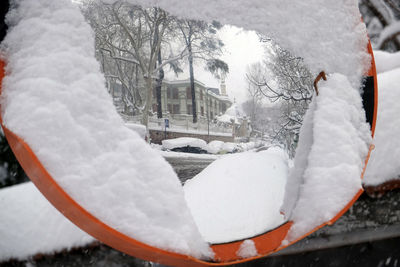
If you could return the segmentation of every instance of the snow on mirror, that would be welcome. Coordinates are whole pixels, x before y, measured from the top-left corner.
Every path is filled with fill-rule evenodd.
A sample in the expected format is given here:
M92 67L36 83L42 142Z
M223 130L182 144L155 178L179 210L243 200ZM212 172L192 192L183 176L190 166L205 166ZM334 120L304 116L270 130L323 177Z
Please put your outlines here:
M181 1L178 8L174 1L85 1L19 0L7 17L10 29L1 47L6 66L1 98L2 118L8 140L20 154L19 159L35 184L57 208L80 227L100 240L125 252L153 260L161 259L165 264L189 265L193 258L225 262L268 254L297 240L337 216L361 189L360 178L371 141L371 134L362 105L360 88L363 76L370 67L365 28L360 21L356 1L350 5L346 0L326 2L323 9L317 0L298 5L286 0L287 8L281 10L282 0L270 1L267 12L264 1L242 1L248 8L235 7L228 1L213 2L198 0ZM216 160L183 185L172 167L164 158L168 156ZM320 71L327 72L327 80L318 82L319 96L314 93L313 82ZM216 155L201 155L160 151L160 147L166 150L206 153ZM237 25L261 32L247 31L230 25ZM279 232L273 240L263 234ZM183 134L192 138L170 140ZM321 34L321 29L330 30L329 34ZM284 17L292 20L281 24ZM136 4L161 6L156 8Z

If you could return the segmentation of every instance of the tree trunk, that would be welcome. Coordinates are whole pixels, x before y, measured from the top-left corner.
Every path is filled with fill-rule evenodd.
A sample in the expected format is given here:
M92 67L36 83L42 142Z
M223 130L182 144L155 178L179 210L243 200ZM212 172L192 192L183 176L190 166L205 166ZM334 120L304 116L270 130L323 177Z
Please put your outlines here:
M143 111L142 122L141 122L146 128L146 135L148 142L149 140L149 131L148 127L149 117L149 113L152 103L152 98L153 86L152 79L150 75L149 75L145 78L146 90L146 98L145 107Z
M162 111L162 107L161 92L162 84L164 77L164 72L163 68L160 68L158 75L158 77L156 87L156 91L157 109L157 116L158 118L162 118L163 116ZM158 53L158 64L160 65L162 64L161 53L161 48Z
M189 43L188 47L189 57L188 55L189 65L190 83L192 102L192 109L193 119L193 123L197 123L197 111L196 102L195 89L194 78L193 61L192 48L191 43Z

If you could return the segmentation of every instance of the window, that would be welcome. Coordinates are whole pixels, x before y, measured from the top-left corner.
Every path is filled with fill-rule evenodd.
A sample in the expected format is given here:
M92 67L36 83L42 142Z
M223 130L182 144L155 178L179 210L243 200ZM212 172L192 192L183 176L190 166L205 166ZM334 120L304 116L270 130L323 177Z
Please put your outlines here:
M188 99L192 99L191 89L192 88L188 87L186 89L186 98Z
M157 91L155 86L153 89L153 98L156 99L157 95Z
M172 105L170 104L167 105L168 111L170 114L173 114Z
M173 107L173 114L180 114L180 105L178 104L174 104Z
M192 115L192 105L187 105L187 113L188 115Z
M172 88L171 87L167 87L167 98L170 99L171 99L172 95Z
M205 107L201 106L201 116L204 116L204 108Z
M212 111L211 112L210 120L211 119L215 118L214 117L214 115Z
M179 99L179 89L177 88L173 88L173 99Z
M226 105L227 104L223 103L221 105L221 112L224 113L226 112Z
M157 104L153 104L152 107L153 112L157 112Z

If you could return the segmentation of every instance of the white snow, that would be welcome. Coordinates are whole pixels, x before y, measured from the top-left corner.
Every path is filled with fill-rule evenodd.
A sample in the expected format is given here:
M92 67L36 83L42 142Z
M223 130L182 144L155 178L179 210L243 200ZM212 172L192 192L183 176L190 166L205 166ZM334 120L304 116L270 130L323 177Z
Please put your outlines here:
M9 260L10 258L22 260L39 253L46 254L51 254L66 249L84 246L94 241L93 238L81 230L67 219L49 203L31 182L5 188L0 190L0 262Z
M207 144L207 152L212 154L216 154L220 153L224 144L224 142L216 140L212 141Z
M2 52L7 62L1 106L5 125L28 143L53 177L74 199L101 220L125 234L154 246L199 257L210 255L209 248L198 231L185 202L182 188L172 168L135 133L126 128L115 110L105 88L99 65L95 60L93 34L76 7L67 0L18 0L18 9L9 13L10 30L2 46ZM281 0L212 1L204 0L129 0L144 5L157 5L177 15L196 19L217 20L224 24L236 25L271 36L283 47L302 57L312 72L341 73L330 76L327 83L322 82L313 117L313 140L303 177L304 183L299 189L298 199L290 218L295 221L288 238L292 240L330 218L349 200L360 187L359 178L368 147L368 127L363 116L358 88L362 74L366 72L370 59L366 50L367 42L365 26L361 21L356 0L301 1ZM243 238L260 233L283 222L283 218L278 216L287 170L284 158L268 150L264 152L231 155L214 163L185 186L185 194L199 228L206 239L217 242ZM226 194L228 208L222 208L221 192ZM211 217L219 228L205 227ZM275 212L277 216L269 216L266 210ZM216 174L219 179L212 179L210 173ZM208 195L201 203L195 200ZM229 191L233 187L239 189L234 193Z
M400 52L392 53L387 52L378 50L377 49L374 53L375 61L378 75L380 73L381 73L398 68L400 68ZM380 84L378 84L379 88L379 92L380 90Z
M192 147L196 147L205 150L207 149L207 143L203 140L198 138L186 137L179 137L181 138L167 139L162 141L162 147L165 149L171 150L176 148L187 147L187 146Z
M323 70L328 73L340 73L346 75L354 88L359 88L360 78L369 68L370 57L367 53L367 36L365 24L361 20L357 0L329 0L325 1L315 0L296 1L288 0L242 0L233 2L229 0L210 1L206 0L188 0L184 1L174 0L129 0L129 2L146 6L158 6L175 15L185 18L197 19L209 21L216 20L224 24L229 24L258 32L270 36L284 48L305 59L305 62L312 72L316 74ZM117 0L105 0L110 3Z
M231 124L231 123L240 124L239 119L245 116L244 112L241 110L240 106L235 103L225 111L225 113L220 116L217 116L217 120L224 123Z
M24 139L59 185L77 202L96 217L120 232L152 246L198 257L210 256L209 246L204 242L196 226L185 202L183 190L179 180L170 165L137 134L126 127L117 113L107 92L99 65L94 56L94 40L92 31L86 23L78 8L68 0L26 0L18 2L17 8L8 13L10 28L1 48L2 53L7 62L6 71L7 75L3 81L3 91L1 101L2 114L6 127Z
M241 257L242 258L246 258L253 257L258 255L257 248L256 250L255 244L253 240L246 240L241 243L241 244L238 251L237 252L237 256Z
M125 126L130 129L137 133L141 138L145 139L146 135L146 127L144 125L132 123L127 122L126 124L125 122Z
M238 144L231 142L225 142L222 147L221 150L221 152L228 153L232 153L238 149Z
M400 138L399 140L400 132L400 107L399 103L400 97L400 65L398 68L381 73L378 76L378 86L379 90L378 107L378 114L374 142L376 148L372 151L363 182L366 186L375 186L391 180L398 179L400 175L400 166L399 162L400 154ZM380 57L377 57L378 64L382 64L384 62L380 62Z
M215 243L229 242L254 236L275 228L285 222L279 211L282 202L288 169L287 158L282 149L272 148L261 152L249 152L227 155L213 162L199 174L185 183L184 187L186 200L202 235L208 242Z
M308 154L296 153L295 162L295 167L299 172L288 180L286 201L294 203L294 208L290 212L290 204L285 203L284 207L289 208L285 213L290 215L289 219L294 222L286 238L289 241L294 241L321 224L330 220L350 201L361 187L361 181L360 177L371 140L369 126L366 122L365 115L362 108L361 95L353 89L345 76L338 74L329 75L327 82L320 82L320 95L313 100L315 104L308 110L307 119L312 121L312 128L309 121L305 122L301 130L301 135L307 134L305 139L300 138L298 152L304 152ZM291 196L298 197L297 201L290 200ZM293 194L297 187L298 194Z

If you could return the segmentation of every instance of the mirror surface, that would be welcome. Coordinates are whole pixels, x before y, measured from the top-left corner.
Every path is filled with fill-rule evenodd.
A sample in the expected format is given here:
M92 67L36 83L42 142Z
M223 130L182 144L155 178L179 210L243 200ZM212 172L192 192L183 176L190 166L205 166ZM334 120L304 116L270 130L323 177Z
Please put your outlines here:
M176 168L185 160L191 164L204 166L213 161L207 168L193 177L193 172L181 178L187 203L198 227L205 240L211 243L224 243L251 237L270 231L286 222L280 211L284 197L286 181L295 155L302 121L313 95L312 76L302 60L281 47L269 37L228 25L221 25L217 20L210 23L174 17L159 8L145 8L122 2L111 4L84 1L79 4L85 16L95 33L97 58L105 77L107 88L119 113L128 127L142 135L154 149L162 150L163 156Z

